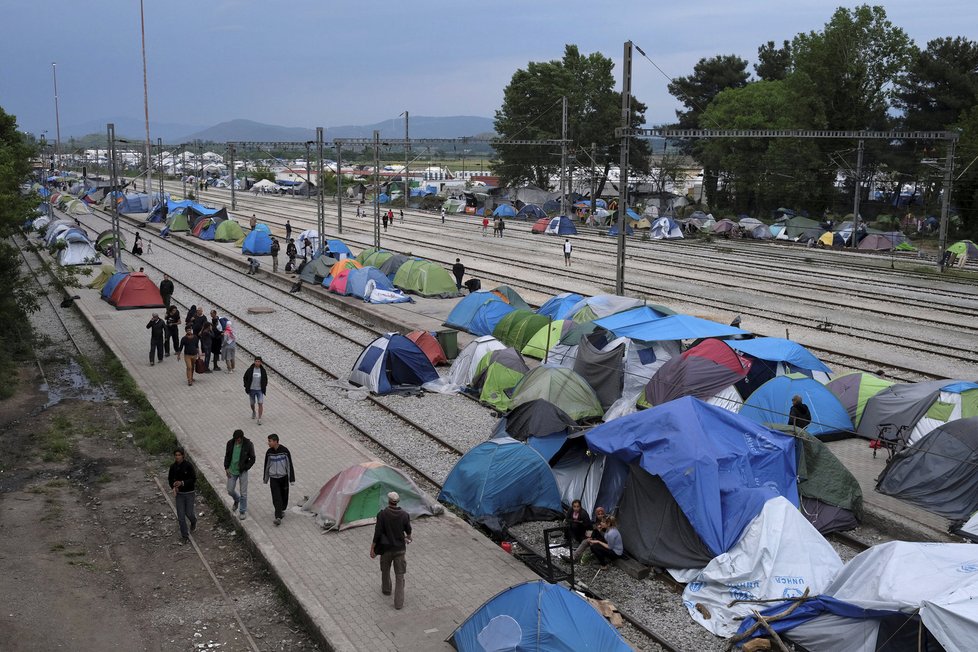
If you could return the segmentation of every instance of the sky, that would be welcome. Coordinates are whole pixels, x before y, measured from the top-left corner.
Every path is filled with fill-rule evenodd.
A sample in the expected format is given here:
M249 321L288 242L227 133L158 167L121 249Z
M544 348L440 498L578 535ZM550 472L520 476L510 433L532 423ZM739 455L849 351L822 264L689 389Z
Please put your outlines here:
M515 71L534 61L560 59L566 43L577 44L584 53L599 51L614 61L618 89L624 41L631 39L669 76L687 76L700 58L733 53L755 63L757 47L770 39L778 43L801 32L821 29L837 7L857 4L817 0L689 0L681 4L633 0L579 1L525 0L380 2L376 0L144 0L150 121L206 127L236 118L294 127L368 124L394 118L407 109L414 116L473 115L491 117L501 104L503 90ZM42 3L19 0L0 0L4 26L0 46L0 108L17 116L20 129L54 138L55 118L52 62L56 62L60 119L63 132L70 126L144 117L139 0L46 0ZM978 39L978 3L973 0L891 0L885 4L889 19L922 47L932 38L960 35ZM673 121L678 104L667 92L668 79L636 51L633 64L633 94L648 105L647 123L655 126Z

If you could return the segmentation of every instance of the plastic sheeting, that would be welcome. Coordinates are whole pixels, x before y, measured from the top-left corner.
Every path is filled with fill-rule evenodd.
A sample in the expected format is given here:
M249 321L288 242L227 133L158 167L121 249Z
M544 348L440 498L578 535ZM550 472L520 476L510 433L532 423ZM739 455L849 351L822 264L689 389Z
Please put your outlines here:
M773 361L786 362L797 368L831 373L831 369L824 364L813 354L800 344L791 340L773 337L761 337L752 339L727 341L731 348L759 359Z

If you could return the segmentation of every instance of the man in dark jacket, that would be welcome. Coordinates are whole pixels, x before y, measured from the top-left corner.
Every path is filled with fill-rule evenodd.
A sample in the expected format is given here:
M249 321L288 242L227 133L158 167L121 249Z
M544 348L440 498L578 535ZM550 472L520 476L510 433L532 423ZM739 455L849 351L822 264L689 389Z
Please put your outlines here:
M252 419L256 419L256 403L257 405L257 424L261 426L261 421L263 414L263 407L264 399L267 389L268 374L266 370L263 366L262 358L258 355L252 364L246 371L243 378L245 391L249 398L252 415Z
M807 427L811 422L811 414L809 408L804 404L799 394L792 397L792 406L789 412L789 425L803 429Z
M280 444L278 435L274 433L268 436L268 448L265 455L263 482L270 485L271 494L275 512L274 523L277 527L281 522L288 505L290 485L295 483L295 473L290 451L284 446Z
M394 592L394 607L399 610L403 607L406 566L406 545L412 541L411 536L412 530L409 515L399 507L399 495L393 491L388 494L388 506L377 514L374 535L370 550L370 558L376 558L377 554L381 554L382 594L391 595L390 569L393 564L395 577Z
M204 324L209 320L205 315L202 308L197 308L196 313L192 317L192 327L194 335L199 336Z
M272 238L270 251L273 263L273 272L278 272L278 257L280 250L280 244L277 238Z
M160 283L159 288L162 299L166 308L169 308L172 295L174 292L174 284L168 275L165 273L163 279Z
M175 354L179 344L180 336L179 332L181 321L181 316L179 310L175 305L171 305L165 313L164 318L167 330L164 340L164 346L165 356L170 356L171 343Z
M455 278L456 282L457 289L460 290L462 286L462 280L464 276L465 272L465 266L461 263L459 258L457 258L452 268L452 272Z
M213 370L220 370L219 360L223 344L223 332L224 328L218 316L217 311L212 309L210 313L212 342Z
M191 327L187 326L185 330L185 334L178 345L175 351L178 361L182 351L185 359L187 382L188 386L193 385L194 379L195 362L200 353L200 339L193 332Z
M155 364L154 359L155 352L157 361L162 362L164 350L164 339L166 335L166 326L164 321L159 317L158 313L153 313L151 319L147 325L146 328L151 330L151 338L149 358L151 367Z
M197 524L197 518L195 512L195 491L196 473L190 462L185 459L185 452L181 447L174 450L174 463L170 466L168 474L168 484L174 492L177 514L177 518L183 542L187 542L189 538L189 533L195 531ZM189 532L186 522L189 518L190 525Z
M243 430L238 429L233 432L232 438L227 442L224 463L227 479L227 492L233 501L231 511L239 510L239 520L245 520L247 508L248 472L256 462L256 456L253 442L244 436ZM235 491L237 485L240 494Z

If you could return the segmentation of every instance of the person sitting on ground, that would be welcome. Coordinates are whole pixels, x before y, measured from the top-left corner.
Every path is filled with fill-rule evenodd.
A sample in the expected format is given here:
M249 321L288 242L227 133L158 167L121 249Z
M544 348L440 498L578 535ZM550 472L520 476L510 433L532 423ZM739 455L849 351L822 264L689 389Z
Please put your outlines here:
M803 429L807 427L811 422L811 413L807 405L804 404L799 394L792 397L792 405L789 412L789 425Z
M573 500L570 509L566 511L565 519L572 542L578 544L582 543L587 537L587 531L592 529L591 519L583 508L580 500Z
M623 553L623 543L617 527L617 522L614 516L609 515L597 529L601 532L602 538L598 538L593 535L587 540L590 550L598 561L602 570L606 570L609 562L613 561L621 557Z
M249 257L247 260L248 264L248 275L255 275L258 270L260 266L260 262L257 259Z
M607 518L605 508L600 506L595 509L593 524L594 528L589 537L584 539L572 554L573 558L575 562L581 559L583 553L587 550L592 539L599 539L603 540L603 535L600 529L599 529ZM571 562L571 557L564 557L564 561Z

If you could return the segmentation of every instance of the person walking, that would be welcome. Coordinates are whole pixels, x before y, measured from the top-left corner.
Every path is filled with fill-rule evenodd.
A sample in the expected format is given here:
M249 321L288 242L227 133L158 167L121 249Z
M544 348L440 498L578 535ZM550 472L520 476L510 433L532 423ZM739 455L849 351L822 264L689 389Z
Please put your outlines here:
M482 222L482 236L485 237L487 236L487 232L489 224L489 218L486 216L484 216Z
M370 556L373 560L379 553L382 583L381 590L384 595L392 595L390 571L393 565L395 580L393 589L395 610L403 609L406 568L406 547L411 541L412 529L408 513L399 507L399 496L397 492L392 491L387 494L388 506L377 514L374 534L370 550Z
M404 220L404 213L403 209L399 209L399 214L400 220L403 224Z
M288 218L285 225L285 238L287 242L291 241L292 237L292 226Z
M804 404L800 395L794 395L791 400L792 404L789 413L789 425L802 429L805 429L811 422L812 416L809 407Z
M213 370L220 370L219 359L222 351L223 341L223 334L224 326L219 318L216 310L212 309L210 315L212 342Z
M271 243L270 251L273 263L273 272L278 272L278 257L280 250L280 244L277 238L273 237Z
M166 358L170 355L171 343L174 353L175 353L179 343L179 328L181 321L181 316L179 310L175 305L171 305L167 310L164 317L167 331L164 341L164 349Z
M251 440L245 437L243 430L236 428L231 439L227 442L224 460L224 466L227 478L227 492L233 502L231 509L232 513L238 509L240 520L245 520L247 510L248 472L256 462L256 456L254 446Z
M389 209L387 213L388 222L392 227L394 223L394 213L392 209Z
M268 448L265 454L263 482L269 485L275 512L274 519L274 525L280 525L288 505L290 485L295 483L294 467L290 451L284 446L280 444L279 436L273 433L268 436Z
M263 407L264 399L267 389L268 374L266 370L263 366L263 362L261 356L256 356L253 363L246 371L243 378L245 391L249 398L252 415L252 419L257 418L257 424L261 426L261 421L263 414Z
M441 218L441 223L443 224L445 223L446 215L446 211L443 207L440 214Z
M228 375L234 371L237 342L236 335L232 326L232 321L228 318L224 324L223 339L221 352L225 362L225 370Z
M137 231L135 235L134 243L130 252L134 255L140 255L143 253L142 244L142 239L140 233Z
M194 379L195 361L199 357L200 349L200 340L193 332L191 327L187 326L185 330L185 334L178 345L175 351L178 361L182 352L184 356L186 367L186 375L188 387L194 384Z
M298 252L297 248L293 239L289 238L287 241L287 251L288 263L291 267L291 270L294 270L297 257L298 257Z
M571 254L573 250L573 246L569 239L565 239L565 241L563 244L563 251L565 263L565 266L571 266Z
M163 299L164 307L169 308L171 299L174 292L174 284L168 275L165 273L163 279L160 283L159 288L162 299Z
M387 230L388 222L388 216L385 212L382 216L382 221L383 229L386 233Z
M164 351L164 345L166 334L166 326L164 321L154 312L146 327L151 330L151 337L149 358L150 366L154 366L154 352L156 355L156 361L162 362Z
M249 221L249 227L251 231L254 231L256 227L257 223L257 219L255 215L256 214L252 214Z
M196 473L192 464L185 459L185 450L179 447L174 450L174 463L169 467L168 478L168 484L174 492L177 516L182 542L188 542L190 533L195 531L197 526L197 517L195 511L195 495ZM187 520L189 520L189 530L188 532Z
M213 351L214 338L213 337L214 333L210 322L205 322L198 335L203 359L204 363L203 368L203 373L212 373L210 366L211 359Z
M462 280L464 276L465 272L465 266L461 263L459 258L456 258L456 260L452 267L452 272L455 278L457 290L461 290L462 284Z
M501 239L504 235L505 225L505 220L501 217L499 220L499 236Z

